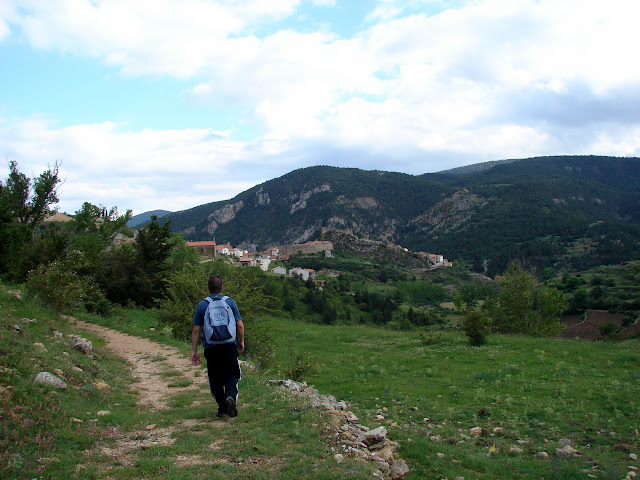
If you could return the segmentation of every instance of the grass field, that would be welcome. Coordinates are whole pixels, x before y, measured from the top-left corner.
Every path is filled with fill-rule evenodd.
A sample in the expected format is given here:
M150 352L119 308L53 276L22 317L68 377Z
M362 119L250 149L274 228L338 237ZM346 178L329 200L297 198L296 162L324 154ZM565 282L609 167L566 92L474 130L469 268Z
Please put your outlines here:
M624 478L631 466L638 465L628 456L640 450L640 344L638 340L620 343L531 338L512 336L491 336L487 346L467 347L465 337L454 332L433 335L434 344L427 346L416 332L397 332L358 326L330 327L272 319L278 368L285 373L295 357L303 357L309 365L304 378L325 394L331 394L348 403L367 426L387 425L391 438L401 442L400 453L412 469L408 479L459 477L485 479L560 479L589 478L585 472L598 478ZM568 459L555 458L555 450L566 437L581 456ZM484 433L478 437L471 434L472 427L481 427ZM535 458L539 452L548 452L550 459ZM511 453L512 447L521 449L522 453Z

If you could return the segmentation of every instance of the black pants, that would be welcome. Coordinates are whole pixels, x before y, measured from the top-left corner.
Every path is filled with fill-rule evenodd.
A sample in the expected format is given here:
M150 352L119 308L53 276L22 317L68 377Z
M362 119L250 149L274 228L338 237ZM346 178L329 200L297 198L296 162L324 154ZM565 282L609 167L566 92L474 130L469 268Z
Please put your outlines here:
M226 412L227 409L225 401L226 397L232 397L237 403L238 391L238 383L241 378L241 373L238 361L238 357L237 344L234 342L225 344L215 345L204 349L204 355L207 362L207 366L209 386L212 394L218 404L220 410Z

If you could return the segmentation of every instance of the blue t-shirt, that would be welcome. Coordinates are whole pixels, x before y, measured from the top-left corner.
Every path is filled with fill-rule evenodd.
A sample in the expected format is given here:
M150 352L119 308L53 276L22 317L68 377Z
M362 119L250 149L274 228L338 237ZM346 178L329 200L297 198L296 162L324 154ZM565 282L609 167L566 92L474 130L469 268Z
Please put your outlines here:
M193 321L193 325L196 326L204 327L204 319L207 308L209 304L207 300L203 299L198 305L196 309ZM232 298L227 298L226 302L232 310L236 323L241 320L241 317L239 311L235 302ZM203 346L205 349L214 345L208 343L202 334L203 342ZM211 294L209 298L215 299L219 299L224 296L220 294Z

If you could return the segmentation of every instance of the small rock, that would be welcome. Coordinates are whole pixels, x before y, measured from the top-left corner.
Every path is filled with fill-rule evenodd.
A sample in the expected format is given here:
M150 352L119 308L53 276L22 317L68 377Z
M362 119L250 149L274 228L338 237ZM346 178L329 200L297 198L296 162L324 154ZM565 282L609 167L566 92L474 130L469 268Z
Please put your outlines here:
M497 427L493 429L493 433L496 434L502 434L503 432L503 428L501 427Z
M16 332L20 333L22 330L20 326L16 324L14 326L13 324L13 328Z
M555 450L556 457L566 458L570 458L577 454L577 452L574 448L569 445L565 445L563 448Z
M438 458L444 458L445 456L446 455L442 453L438 453L436 454Z
M547 459L549 458L549 454L548 453L543 451L538 453L533 457L543 459Z
M367 446L369 446L383 442L386 438L387 432L386 427L382 426L372 430L365 433L362 440Z
M110 415L111 412L109 411L104 410L96 412L97 416L105 416Z
M457 476L455 480L465 480L465 477L461 476Z
M639 460L638 459L638 455L634 453L630 453L632 454L629 454L629 458L635 461Z
M52 386L56 388L67 389L67 384L63 380L52 374L48 372L41 372L36 375L34 379L34 383L39 384L48 385Z
M344 460L344 459L343 455L338 453L334 455L334 458L338 464L342 463Z
M87 355L91 354L92 350L92 342L83 338L79 337L78 336L75 340L74 346L73 347L79 350L86 355Z
M627 475L627 478L637 478L637 475L635 471L629 471Z
M107 383L102 380L98 379L99 380L96 380L94 384L97 389L101 390L105 389L109 389L110 387Z
M152 425L148 425L145 427L147 431L153 430L156 429L157 425L155 424L150 424Z
M524 453L524 450L516 446L512 446L510 450L510 452L511 454L520 455Z
M441 441L441 437L439 436L430 436L430 440L434 442L439 442Z
M567 438L563 438L559 440L559 443L562 448L563 447L571 444L571 440Z
M350 411L348 411L344 413L345 417L349 423L357 423L359 420L357 416L352 412Z
M405 477L409 473L409 469L406 463L402 460L397 460L389 463L390 471L390 476L392 480L399 480Z
M84 423L84 421L80 419L73 417L71 417L70 420L71 423Z
M486 430L480 427L475 427L471 429L470 434L473 436L486 436L487 434Z
M32 344L35 347L43 350L46 351L44 344L37 342Z
M56 376L62 377L64 376L64 372L61 369L57 368L53 370L54 374L58 375Z

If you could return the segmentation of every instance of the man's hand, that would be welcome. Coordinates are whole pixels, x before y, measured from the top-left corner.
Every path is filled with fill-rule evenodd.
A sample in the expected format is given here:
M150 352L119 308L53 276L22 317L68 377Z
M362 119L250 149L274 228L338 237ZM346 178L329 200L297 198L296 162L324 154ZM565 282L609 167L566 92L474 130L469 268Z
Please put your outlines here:
M199 364L201 360L199 354L196 352L192 352L191 361L194 366L198 365Z
M239 343L238 341L238 353L242 353L244 350L244 341L240 341Z
M191 361L194 366L200 362L200 358L197 352L200 336L201 326L194 325L192 332L192 352Z

